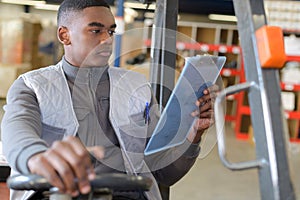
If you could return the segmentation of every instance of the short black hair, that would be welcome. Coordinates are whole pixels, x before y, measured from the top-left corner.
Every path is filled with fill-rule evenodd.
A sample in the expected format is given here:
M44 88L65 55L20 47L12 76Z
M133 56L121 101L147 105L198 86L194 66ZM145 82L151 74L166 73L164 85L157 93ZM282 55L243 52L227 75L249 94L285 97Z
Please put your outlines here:
M69 16L70 12L77 12L81 11L86 8L90 7L101 6L105 7L110 8L108 3L104 0L64 0L60 5L57 16L57 24L60 25L63 19L63 18L67 18Z

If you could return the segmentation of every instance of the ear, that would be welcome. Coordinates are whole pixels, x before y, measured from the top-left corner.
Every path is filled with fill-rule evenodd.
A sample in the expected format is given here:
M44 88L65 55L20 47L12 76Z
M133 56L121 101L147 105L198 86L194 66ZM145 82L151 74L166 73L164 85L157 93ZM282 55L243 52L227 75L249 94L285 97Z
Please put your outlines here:
M62 44L67 45L71 44L69 33L68 28L63 26L60 26L57 31L57 35L59 40Z

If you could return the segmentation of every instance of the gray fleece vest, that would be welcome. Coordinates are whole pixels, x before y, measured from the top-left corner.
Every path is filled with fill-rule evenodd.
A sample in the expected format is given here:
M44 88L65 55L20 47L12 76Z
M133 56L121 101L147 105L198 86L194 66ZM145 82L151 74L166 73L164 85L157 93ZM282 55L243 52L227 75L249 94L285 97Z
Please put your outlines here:
M126 170L128 174L136 174L143 173L152 178L154 182L154 186L148 194L149 199L160 199L157 185L143 160L144 156L143 152L146 144L147 134L147 126L144 119L144 112L146 103L150 103L151 99L151 91L149 83L143 75L132 71L125 70L120 68L110 67L108 71L110 79L110 109L109 118L119 141ZM79 125L77 118L74 111L70 92L68 86L67 81L62 68L62 62L55 65L28 72L21 76L27 86L35 92L41 112L41 120L43 124L65 129L65 136L70 135L76 135Z

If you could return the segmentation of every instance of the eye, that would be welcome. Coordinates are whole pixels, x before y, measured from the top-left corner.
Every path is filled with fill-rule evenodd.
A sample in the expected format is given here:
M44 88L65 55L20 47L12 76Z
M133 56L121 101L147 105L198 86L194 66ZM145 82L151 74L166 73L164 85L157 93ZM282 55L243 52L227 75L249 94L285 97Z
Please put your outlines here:
M97 29L93 30L91 30L91 32L97 34L103 32L101 30Z
M108 34L111 36L113 36L115 34L115 30L108 30Z
M115 34L115 30L111 30L101 29L95 29L90 31L94 34L101 34L108 33L110 37L114 35Z

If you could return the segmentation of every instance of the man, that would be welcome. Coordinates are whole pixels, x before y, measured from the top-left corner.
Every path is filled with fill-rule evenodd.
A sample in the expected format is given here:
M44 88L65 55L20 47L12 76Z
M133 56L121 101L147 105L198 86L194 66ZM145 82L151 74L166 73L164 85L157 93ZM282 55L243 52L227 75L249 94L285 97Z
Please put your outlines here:
M64 47L64 55L61 61L55 65L29 72L19 77L11 87L7 96L7 103L1 127L4 152L12 169L17 173L32 173L42 175L53 185L59 188L61 192L75 197L81 194L88 194L91 189L89 181L93 179L96 173L118 173L139 174L151 177L155 182L148 193L132 192L123 194L125 199L160 199L157 183L169 186L173 184L186 174L195 162L200 150L199 145L202 133L213 123L212 113L212 106L216 88L212 87L204 91L204 96L196 102L200 109L200 114L192 113L200 117L195 126L196 130L189 134L185 143L179 147L159 154L149 158L144 158L143 151L159 117L149 84L144 77L134 72L108 66L108 61L112 51L113 36L116 26L113 15L108 6L103 0L65 0L61 5L58 12L58 38ZM12 191L11 199L23 199L30 194L22 192ZM150 118L145 121L144 113L145 109L145 102L150 104ZM98 159L94 165L90 160L89 151Z

